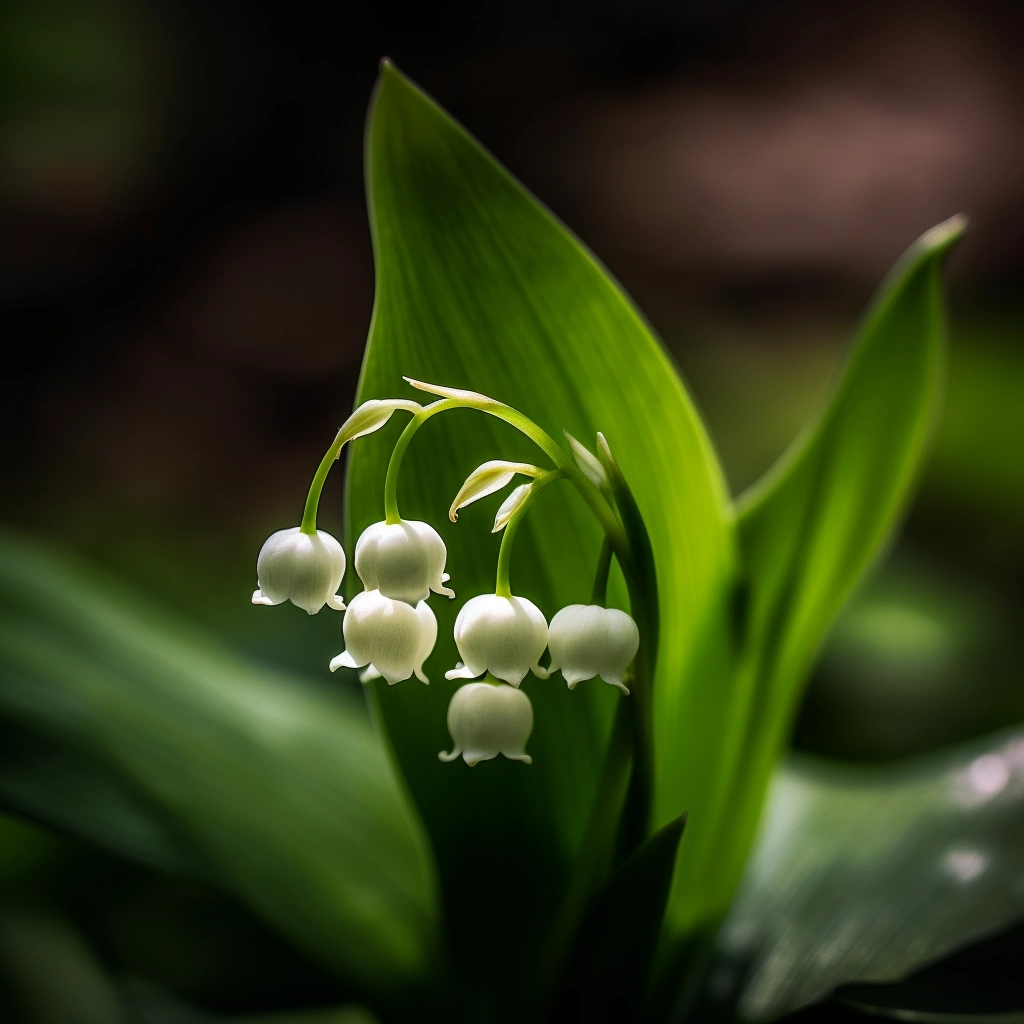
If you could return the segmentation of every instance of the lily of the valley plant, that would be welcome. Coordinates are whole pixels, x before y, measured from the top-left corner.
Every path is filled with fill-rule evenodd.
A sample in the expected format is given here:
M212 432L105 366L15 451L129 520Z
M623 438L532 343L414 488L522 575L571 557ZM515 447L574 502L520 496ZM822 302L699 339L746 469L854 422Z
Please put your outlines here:
M706 950L734 895L797 700L826 626L886 540L909 496L936 406L944 348L941 264L964 224L957 217L927 232L899 262L872 305L837 384L820 415L764 480L733 503L701 420L671 364L627 299L588 254L454 123L388 65L383 68L368 135L369 192L378 270L377 298L357 405L329 448L312 482L301 525L272 535L259 557L256 602L342 610L344 648L329 667L356 669L432 843L443 907L423 955L434 973L432 993L467 1019L630 1019L683 1019L695 1000ZM346 559L334 537L316 530L318 501L327 473L350 442L346 535L355 548L346 610L339 594ZM505 490L491 522L478 503Z
M803 687L830 622L885 547L910 499L939 403L946 351L942 269L964 222L956 217L925 232L899 260L870 305L829 396L775 467L747 493L731 497L706 428L671 360L626 295L576 239L433 102L386 64L373 99L367 137L367 187L377 273L374 313L354 407L316 468L303 512L267 539L256 563L256 617L270 638L294 616L306 633L330 617L339 628L315 680L231 654L25 540L0 538L0 723L20 739L0 745L0 801L14 809L154 866L220 886L288 937L386 1022L691 1021L729 1009L764 1019L801 1005L856 977L893 978L1024 911L1008 843L1024 850L1024 739L1007 738L901 781L855 786L780 764ZM345 509L320 501L333 467L345 469Z

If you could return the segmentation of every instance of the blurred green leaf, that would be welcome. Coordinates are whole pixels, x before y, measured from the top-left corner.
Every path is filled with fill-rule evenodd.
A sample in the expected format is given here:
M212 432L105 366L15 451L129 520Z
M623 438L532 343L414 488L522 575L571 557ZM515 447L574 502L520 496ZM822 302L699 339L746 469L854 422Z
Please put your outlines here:
M37 911L5 910L0 916L0 988L11 993L24 1020L37 1024L126 1024L130 1019L115 987L104 971L96 956L74 929L63 920Z
M15 726L8 720L0 730L0 802L29 818L85 838L156 867L195 878L209 879L209 868L173 825L162 817L160 810L139 793L133 783L86 753L60 745L46 731L38 732L19 721ZM52 641L49 634L38 635L29 627L29 634L48 646Z
M954 218L924 234L894 268L869 309L833 393L815 420L760 483L738 501L738 529L745 574L736 596L735 616L740 648L728 725L717 737L717 784L710 822L694 820L693 840L684 845L684 868L703 881L702 895L692 912L709 918L726 908L756 828L765 789L785 740L800 692L828 624L884 544L905 507L920 466L938 406L946 347L942 276L944 258L964 228L963 218Z
M721 700L721 687L690 687L688 680L721 678L727 654L724 608L733 558L723 479L700 420L668 358L629 300L581 244L456 124L389 65L384 67L373 105L367 143L367 177L377 268L375 312L357 400L403 395L402 375L484 392L517 407L559 439L564 428L582 440L604 431L642 510L657 556L663 630L655 695L658 819L664 823L684 811L696 784L693 771L714 727L701 717L703 704ZM499 538L489 534L493 509L486 500L465 509L456 527L445 522L445 511L469 472L487 459L531 460L538 453L510 428L476 412L462 411L435 418L420 432L404 464L400 495L404 516L432 521L445 539L457 602L431 601L439 619L439 641L428 666L429 689L413 681L389 688L375 684L389 733L438 853L454 939L482 978L487 972L516 970L527 941L552 914L586 821L618 693L596 681L569 692L559 679L523 683L536 709L530 768L501 758L470 768L437 763L437 751L447 748L446 708L455 686L442 676L457 660L451 629L456 610L470 596L492 590ZM588 600L600 544L599 529L569 486L546 488L520 532L512 567L512 589L536 602L549 618L564 604ZM350 546L367 525L382 518L384 473L398 423L355 443L349 462L347 534ZM479 942L481 905L501 926L487 944Z
M849 767L801 756L792 758L775 776L759 839L732 911L721 934L722 971L735 964L734 978L747 971L738 1008L746 1019L768 1020L819 999L848 981L888 982L1024 916L1024 731L1018 729L949 752L887 767Z
M851 598L830 629L809 688L802 701L793 738L794 746L809 753L845 760L892 760L967 741L1024 720L1024 689L1020 684L1020 666L1024 653L1024 639L1014 627L1013 607L971 575L952 571L904 551L896 555Z
M18 810L159 864L199 870L243 899L317 957L370 986L399 985L421 978L432 965L437 925L431 861L416 822L359 701L339 689L262 668L230 654L196 631L74 561L14 534L0 535L0 719L19 734L18 749L0 759L0 791ZM58 747L63 761L48 757ZM33 756L34 736L43 744Z

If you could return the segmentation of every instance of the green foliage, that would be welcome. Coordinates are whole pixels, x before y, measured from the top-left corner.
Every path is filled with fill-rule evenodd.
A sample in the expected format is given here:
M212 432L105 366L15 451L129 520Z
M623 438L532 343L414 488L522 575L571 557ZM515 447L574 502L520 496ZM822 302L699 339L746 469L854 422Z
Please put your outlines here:
M368 140L368 184L378 272L377 300L358 401L396 395L401 374L482 391L523 411L555 436L606 434L642 513L655 551L661 627L654 695L655 827L689 810L692 828L682 849L667 916L667 933L678 938L714 923L724 914L741 872L769 778L815 650L831 617L883 545L905 505L938 401L944 339L940 276L942 259L963 226L957 220L927 233L892 272L859 333L840 381L816 422L732 516L724 498L721 472L683 386L657 343L616 285L577 241L456 125L393 69L385 66L371 115ZM529 866L527 891L506 880L508 906L526 929L542 927L579 841L597 776L613 696L593 685L569 695L550 683L527 683L537 716L531 773L503 763L458 775L430 760L445 743L444 712L452 690L439 676L456 658L443 612L430 689L378 687L384 721L438 853L453 930L470 929L481 898L494 899L491 865L512 848ZM585 597L598 546L596 530L574 494L550 488L526 526L514 569L517 588L548 612ZM503 427L460 414L430 428L402 476L406 515L436 521L468 472L485 459L536 457ZM349 540L378 518L390 435L373 437L353 451L349 480ZM489 590L496 544L468 512L456 530L446 530L453 584L466 596ZM522 939L510 924L510 946Z
M367 154L369 200L377 266L376 306L357 401L404 394L401 375L481 391L518 408L556 438L565 430L584 440L603 430L642 509L657 557L663 621L683 626L665 631L659 654L655 717L662 737L660 775L672 780L701 726L677 696L700 658L705 665L723 657L722 611L732 556L723 482L701 422L669 360L627 298L579 243L455 123L393 69L385 66L371 112ZM384 722L438 855L453 941L479 978L483 972L516 971L553 912L586 824L617 692L597 680L569 692L559 679L523 683L536 709L530 768L501 759L474 767L438 764L436 754L449 743L444 714L455 686L442 677L458 658L450 636L455 609L436 602L440 639L427 667L432 685L377 686ZM497 549L486 501L465 509L456 527L444 526L445 512L468 473L487 459L536 460L537 454L513 430L468 410L439 416L420 432L403 466L400 497L404 517L427 519L440 529L451 553L448 566L459 600L493 589ZM600 533L584 505L565 484L546 488L521 528L512 567L512 591L531 598L549 617L563 605L587 600L600 546ZM367 525L383 517L384 471L397 426L355 443L349 460L347 539L349 547ZM481 905L501 926L486 945L479 943Z
M436 916L430 859L399 786L358 700L314 682L258 667L223 650L208 638L81 566L18 535L2 535L0 543L0 711L10 734L0 757L0 798L22 812L149 862L206 878L233 892L313 954L371 986L409 984L434 967Z
M634 1019L641 1008L686 820L683 816L660 829L621 863L593 904L580 929L580 936L570 961L564 967L551 1014L551 1020L587 1020L596 1024Z
M708 818L694 814L694 841L684 848L679 883L685 887L688 875L702 880L698 898L685 897L684 920L714 919L728 905L757 823L766 784L781 751L804 682L828 624L882 548L903 511L924 458L929 431L938 411L946 344L941 272L945 255L964 229L963 218L954 218L924 234L895 267L870 308L834 390L816 418L767 475L739 501L738 532L743 566L735 601L737 652L728 710L721 732L714 737ZM698 820L706 827L696 835Z
M656 942L659 997L672 1001L683 958L727 913L752 843L765 794L816 650L832 617L883 547L909 498L938 400L944 359L941 262L962 226L954 220L927 233L898 264L869 311L836 387L818 417L771 473L733 508L702 421L663 349L625 294L578 241L453 121L387 64L374 97L367 139L368 194L377 268L377 300L357 399L410 397L401 376L487 393L526 414L555 438L567 430L599 453L649 596L657 592L657 670L652 690L626 698L598 680L569 691L560 678L524 681L535 712L531 767L499 757L471 768L436 758L449 744L445 710L457 685L443 678L457 660L451 627L461 602L492 589L498 549L488 501L471 504L454 526L444 516L467 474L486 460L543 461L520 433L476 411L448 411L425 424L404 463L398 498L405 517L435 524L447 544L456 603L433 597L440 637L426 668L433 683L369 684L371 718L345 687L286 676L246 662L86 570L18 537L0 538L1 797L7 806L145 861L221 884L322 960L377 994L394 987L449 996L467 1019L517 1019L554 990L556 1007L574 1005L577 986L603 984L602 1014L626 1014L645 997ZM588 508L564 481L545 487L519 531L510 585L546 613L589 598L603 538ZM835 799L855 818L887 798L909 830L905 851L933 850L963 818L933 829L925 783L850 794L806 783L796 810ZM348 467L346 547L383 514L385 470L403 415L354 444ZM639 734L655 778L651 818L618 830L618 855L610 856L625 779L608 765ZM791 803L775 804L769 827L788 838L837 827L826 811L799 818ZM821 884L844 878L843 848L816 845ZM777 857L752 877L772 882L762 905L785 886L774 872L801 861ZM851 906L838 902L832 923L801 926L808 942L825 940ZM631 740L615 710L649 701ZM806 967L802 993L842 979L854 960L827 979ZM543 958L554 948L567 971L560 990ZM964 935L977 919L953 914L942 935ZM883 870L871 876L884 894L892 878Z
M1019 882L1024 842L1024 732L1016 729L939 754L892 766L855 768L806 757L793 757L775 776L761 831L744 881L719 942L723 955L748 962L748 974L739 1006L745 1018L769 1020L819 999L845 981L892 981L970 941L1017 921L1024 912L1024 895Z

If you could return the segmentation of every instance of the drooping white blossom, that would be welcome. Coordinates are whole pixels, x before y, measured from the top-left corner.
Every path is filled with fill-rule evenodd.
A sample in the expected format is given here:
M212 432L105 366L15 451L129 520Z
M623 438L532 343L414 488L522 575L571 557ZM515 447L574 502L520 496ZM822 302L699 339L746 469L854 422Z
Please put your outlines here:
M277 605L289 600L312 615L317 613L325 604L336 610L345 610L345 604L337 593L346 569L346 557L341 544L327 532L304 533L298 526L273 533L262 546L257 563L258 589L253 593L252 602L259 605Z
M501 754L510 759L533 763L524 748L533 726L533 714L531 702L525 692L505 684L496 685L486 682L476 682L461 686L452 697L447 714L447 724L453 740L453 750L449 753L439 752L439 760L449 762L461 755L467 764L471 766Z
M366 590L379 590L385 597L414 604L426 599L431 591L454 598L455 592L443 585L450 578L444 571L447 553L443 540L434 528L421 521L403 520L397 523L378 522L364 530L356 545L354 556L355 568Z
M362 592L351 600L342 625L346 650L331 661L330 669L335 672L339 667L362 668L369 665L373 671L363 672L364 682L382 675L391 686L415 674L424 684L429 682L423 671L423 664L433 649L437 633L436 619L428 605L421 601L415 607L406 602L388 598L375 589Z
M547 623L541 611L526 598L508 597L490 594L477 596L468 601L459 612L454 629L455 641L464 664L446 673L448 679L477 677L488 671L516 688L530 670L540 678L547 678L547 673L538 663L548 641Z
M570 689L574 688L577 682L597 676L628 694L622 675L635 656L639 646L639 631L632 617L618 609L607 609L597 605L574 604L561 609L553 618L549 628L548 643L551 655L548 673L560 670Z

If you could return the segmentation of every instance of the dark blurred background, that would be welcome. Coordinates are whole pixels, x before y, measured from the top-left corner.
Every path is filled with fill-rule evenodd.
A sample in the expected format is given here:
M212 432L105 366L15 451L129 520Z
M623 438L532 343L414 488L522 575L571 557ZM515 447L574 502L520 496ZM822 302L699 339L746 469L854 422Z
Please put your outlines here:
M6 0L0 11L0 274L6 354L1 406L6 444L0 518L84 552L253 653L319 674L337 649L338 621L288 608L269 618L250 605L256 551L268 532L296 522L311 473L351 403L373 297L373 265L363 197L361 132L379 57L389 55L483 141L594 249L637 300L672 352L709 422L735 494L769 466L820 402L858 316L884 273L918 233L961 210L974 225L951 267L953 351L947 402L921 492L894 553L837 624L795 729L797 746L834 757L868 761L906 756L1024 719L1021 636L1024 532L1024 9L983 0L873 3L744 0L324 5L216 0ZM322 1001L336 983L294 964L241 910L7 820L0 823L0 873L31 907L59 908L109 965L211 1006L237 1010ZM258 999L213 952L256 949L238 960L244 978L263 960L286 964ZM329 482L321 525L340 531L341 478ZM0 954L15 941L1 911ZM236 937L209 940L210 920Z

